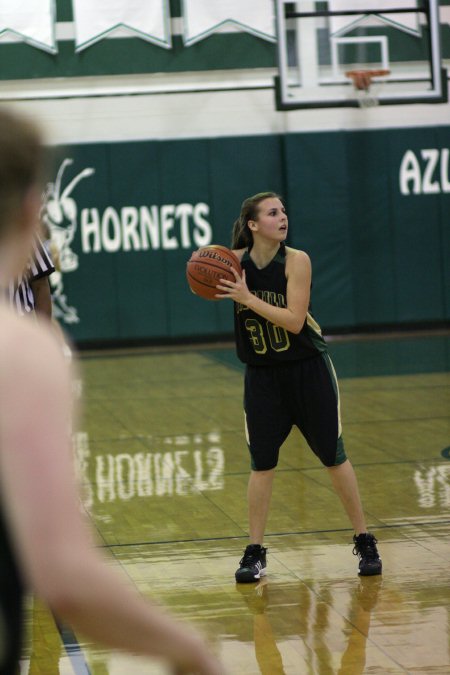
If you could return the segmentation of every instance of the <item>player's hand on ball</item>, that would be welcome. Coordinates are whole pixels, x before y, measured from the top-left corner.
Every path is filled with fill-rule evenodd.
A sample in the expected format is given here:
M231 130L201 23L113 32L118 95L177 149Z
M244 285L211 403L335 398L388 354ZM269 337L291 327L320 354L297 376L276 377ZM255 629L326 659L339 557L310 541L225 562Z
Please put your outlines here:
M242 304L246 305L251 297L251 294L247 286L245 270L242 271L242 278L234 268L231 268L235 278L235 282L224 279L220 279L220 283L215 287L219 290L223 292L214 296L220 299L225 298L229 298Z

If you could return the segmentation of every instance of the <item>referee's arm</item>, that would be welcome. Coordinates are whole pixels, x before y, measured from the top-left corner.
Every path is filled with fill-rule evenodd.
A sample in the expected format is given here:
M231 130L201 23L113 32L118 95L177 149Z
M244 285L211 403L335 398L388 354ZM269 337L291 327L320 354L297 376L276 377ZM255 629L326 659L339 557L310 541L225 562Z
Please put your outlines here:
M30 274L29 281L34 299L34 308L37 318L44 317L50 321L52 318L52 304L49 277L55 270L53 263L47 251L38 236L34 243L33 257L30 266Z
M36 279L30 282L30 285L33 293L35 305L34 309L38 318L44 317L50 320L52 319L52 305L49 278L47 275Z

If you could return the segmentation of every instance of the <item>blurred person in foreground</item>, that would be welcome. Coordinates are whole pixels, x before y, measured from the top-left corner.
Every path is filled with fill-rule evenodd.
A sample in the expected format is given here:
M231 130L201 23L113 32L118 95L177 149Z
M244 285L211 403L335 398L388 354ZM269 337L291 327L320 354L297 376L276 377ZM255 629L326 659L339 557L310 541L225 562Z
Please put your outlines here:
M17 316L8 304L8 282L23 273L29 259L38 219L40 183L43 151L39 134L28 122L0 109L0 495L0 675L11 675L17 671L20 654L23 620L22 600L27 588L35 592L56 615L94 641L108 646L162 659L178 673L199 673L203 675L219 675L223 670L200 636L192 629L179 623L139 595L125 576L110 566L95 547L89 527L82 517L73 469L69 433L71 410L71 377L57 340L48 323L25 320Z

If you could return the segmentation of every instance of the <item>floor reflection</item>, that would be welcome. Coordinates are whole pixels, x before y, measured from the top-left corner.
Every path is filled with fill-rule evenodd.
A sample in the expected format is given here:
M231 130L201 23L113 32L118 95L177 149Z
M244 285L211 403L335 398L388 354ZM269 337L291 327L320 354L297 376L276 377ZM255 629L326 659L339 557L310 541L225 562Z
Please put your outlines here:
M338 675L361 675L365 672L366 660L366 646L370 628L372 612L376 607L383 580L381 576L374 577L362 577L360 578L350 599L350 608L348 617L351 627L347 647L342 656L339 668Z
M331 673L338 675L363 675L366 664L366 645L370 630L371 614L375 607L382 584L382 577L363 578L357 579L349 595L347 617L341 626L342 636L335 634L336 620L331 587L326 587L317 595L301 582L285 584L272 582L266 577L256 584L236 584L236 591L243 599L247 617L252 628L255 657L261 675L287 675L294 672ZM282 652L289 654L285 647L289 640L301 659L296 670L292 663L284 663ZM339 643L346 645L342 652L336 649ZM284 648L281 652L278 643L282 643Z
M253 584L246 585L236 584L236 591L241 594L244 599L247 606L253 617L253 636L256 658L260 671L264 675L285 675L281 653L278 648L267 610L269 603L269 583L267 578L263 578L256 586Z
M414 481L418 494L418 503L421 508L428 509L438 506L445 508L450 508L450 462L446 462L429 466L421 466L414 471Z
M86 508L91 508L97 502L101 503L118 501L127 501L136 497L166 497L211 491L224 490L225 461L220 432L216 431L203 434L165 436L157 438L145 436L145 445L152 447L153 452L145 451L144 445L134 452L114 452L114 442L111 442L111 452L91 451L88 432L81 431L74 434L74 447L79 478L83 488L83 502Z

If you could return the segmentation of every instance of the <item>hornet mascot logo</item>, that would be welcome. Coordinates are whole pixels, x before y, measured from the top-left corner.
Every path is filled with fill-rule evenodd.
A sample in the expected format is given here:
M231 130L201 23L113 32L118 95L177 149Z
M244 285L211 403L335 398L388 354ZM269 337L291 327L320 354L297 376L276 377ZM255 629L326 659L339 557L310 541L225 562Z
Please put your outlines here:
M41 214L41 218L44 228L48 230L48 237L56 269L55 273L50 276L54 313L54 317L69 324L80 322L76 308L69 305L64 289L64 274L75 271L79 265L78 255L71 248L78 225L78 208L75 200L71 195L80 181L94 174L96 169L90 168L85 168L78 174L63 188L63 176L66 168L73 164L73 160L66 158L62 163L58 170L55 182L47 184L43 197L43 204Z

